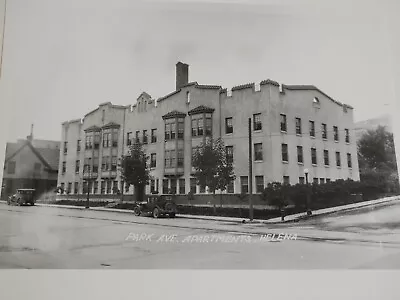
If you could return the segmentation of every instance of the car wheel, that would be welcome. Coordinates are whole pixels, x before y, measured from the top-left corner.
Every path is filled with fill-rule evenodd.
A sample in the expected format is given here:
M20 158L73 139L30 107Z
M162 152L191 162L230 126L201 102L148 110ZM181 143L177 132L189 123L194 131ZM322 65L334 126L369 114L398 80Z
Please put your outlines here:
M136 216L140 216L141 215L141 211L139 207L135 207L134 210L135 217Z
M158 208L154 208L153 213L153 217L155 218L159 218L160 214L159 209Z
M169 216L171 218L175 218L175 213L170 213Z

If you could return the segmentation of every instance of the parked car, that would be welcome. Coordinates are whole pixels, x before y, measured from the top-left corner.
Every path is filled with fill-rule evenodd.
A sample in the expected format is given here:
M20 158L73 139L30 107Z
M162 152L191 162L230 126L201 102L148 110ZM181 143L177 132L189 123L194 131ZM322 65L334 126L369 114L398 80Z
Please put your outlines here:
M16 193L8 198L7 203L9 205L13 204L20 205L24 205L28 204L32 206L35 204L35 189L18 189Z
M134 211L135 215L138 216L146 214L151 214L155 218L159 218L160 216L167 215L172 218L174 218L176 214L177 210L177 206L174 200L172 195L152 195L147 197L146 201L138 202L135 204Z

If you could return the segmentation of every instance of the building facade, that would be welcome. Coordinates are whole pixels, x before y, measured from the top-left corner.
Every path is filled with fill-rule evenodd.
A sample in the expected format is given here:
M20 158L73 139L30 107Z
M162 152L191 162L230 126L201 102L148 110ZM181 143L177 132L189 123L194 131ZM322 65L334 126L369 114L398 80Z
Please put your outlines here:
M1 198L5 199L10 195L15 193L18 188L31 188L36 189L37 197L48 191L54 190L57 186L60 145L60 141L34 140L32 134L25 140L19 140L15 143L7 143L2 184L2 189Z
M248 124L251 119L253 166L253 191L259 193L268 182L277 181L293 184L305 182L305 170L311 182L323 182L349 178L359 180L356 143L354 135L353 108L334 100L314 86L283 85L271 80L237 86L229 90L214 85L201 85L196 82L188 82L188 65L179 62L176 66L176 91L156 100L146 93L142 93L133 105L119 106L108 103L102 104L82 119L63 123L62 130L62 142L63 148L60 152L59 185L74 193L82 193L83 186L89 185L91 193L106 194L121 190L122 186L117 164L119 158L128 151L129 145L136 139L143 143L145 151L149 155L152 179L146 190L146 194L155 191L166 193L171 190L179 194L208 192L197 186L193 176L192 154L206 139L222 137L233 162L236 179L228 188L227 193L240 193L249 191L248 150ZM128 193L134 193L132 186Z

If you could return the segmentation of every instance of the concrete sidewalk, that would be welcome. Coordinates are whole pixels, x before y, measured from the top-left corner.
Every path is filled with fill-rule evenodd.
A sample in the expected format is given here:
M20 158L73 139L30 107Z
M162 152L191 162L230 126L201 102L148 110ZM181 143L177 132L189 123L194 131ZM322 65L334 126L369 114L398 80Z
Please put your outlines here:
M255 219L250 223L261 224L278 224L294 222L319 216L339 212L349 211L371 206L387 204L391 202L395 203L396 201L400 200L400 196L395 196L391 197L388 197L375 200L367 201L346 205L323 209L312 211L312 216L307 216L306 213L302 213L286 216L283 222L280 217L266 220ZM249 222L247 218L226 217L216 216L190 215L182 214L175 215L179 218L207 220L229 222L243 223L244 220L247 224ZM89 209L93 211L106 211L133 214L133 210L98 207L90 207ZM56 205L58 204L46 204L36 203L37 206L66 208L69 209L74 209L87 210L84 206ZM0 202L5 203L7 201L0 201Z

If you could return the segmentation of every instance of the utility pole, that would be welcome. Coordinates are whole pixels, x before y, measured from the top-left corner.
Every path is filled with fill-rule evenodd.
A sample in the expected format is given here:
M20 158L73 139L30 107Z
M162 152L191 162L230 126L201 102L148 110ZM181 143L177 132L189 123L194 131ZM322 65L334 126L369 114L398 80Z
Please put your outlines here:
M252 144L251 125L251 118L249 118L248 121L249 141L249 213L250 221L253 221L253 211L252 192L253 181L252 178Z
M4 47L5 33L6 19L7 1L8 0L4 0L4 10L3 25L2 36L2 40L0 58L0 77L1 79L3 68L3 57Z

